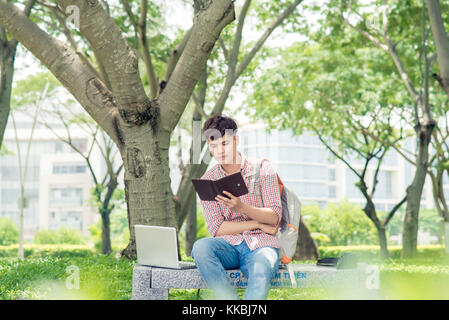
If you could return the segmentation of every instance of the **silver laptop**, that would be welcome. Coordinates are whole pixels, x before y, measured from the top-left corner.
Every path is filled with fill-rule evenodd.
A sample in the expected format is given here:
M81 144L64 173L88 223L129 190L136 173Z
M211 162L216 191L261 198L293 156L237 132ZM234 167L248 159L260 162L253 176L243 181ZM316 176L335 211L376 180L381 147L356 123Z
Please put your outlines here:
M143 265L147 265L157 267L179 269L187 269L196 267L195 263L191 262L178 261L178 253L176 233L176 229L172 227L149 226L145 225L135 225L136 246L138 263Z

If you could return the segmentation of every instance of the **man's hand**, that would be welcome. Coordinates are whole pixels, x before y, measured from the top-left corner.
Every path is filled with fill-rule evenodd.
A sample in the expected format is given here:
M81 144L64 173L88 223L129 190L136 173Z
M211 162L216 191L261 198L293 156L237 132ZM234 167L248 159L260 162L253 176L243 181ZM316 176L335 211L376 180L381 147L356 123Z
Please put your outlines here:
M230 210L235 211L241 211L244 206L239 197L234 196L234 195L227 191L223 191L223 193L227 195L230 199L227 198L220 195L217 195L215 199L220 202L227 206Z
M262 223L259 223L258 226L258 228L262 230L264 232L271 235L276 235L278 228L275 226Z

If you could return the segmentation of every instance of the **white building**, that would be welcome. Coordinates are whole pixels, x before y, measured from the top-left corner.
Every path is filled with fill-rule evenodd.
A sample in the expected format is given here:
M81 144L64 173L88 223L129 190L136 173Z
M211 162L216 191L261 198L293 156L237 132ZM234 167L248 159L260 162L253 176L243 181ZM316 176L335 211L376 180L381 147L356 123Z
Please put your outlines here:
M89 205L90 191L93 185L91 174L87 169L85 160L69 146L55 137L53 133L43 125L37 123L33 135L33 140L30 146L27 172L24 187L25 200L24 219L24 233L25 239L29 239L40 229L57 229L63 225L81 231L86 235L90 225L99 220L99 214ZM19 219L19 200L20 193L19 164L15 132L11 121L9 121L5 134L3 144L11 154L5 154L0 157L0 216L12 218L18 225ZM22 162L24 164L31 132L32 120L27 116L16 114L16 124ZM72 129L71 134L74 143L80 150L86 150L92 138L82 130ZM102 168L101 156L98 152L93 154L92 161L96 168L101 172ZM61 134L65 131L60 124L51 125Z

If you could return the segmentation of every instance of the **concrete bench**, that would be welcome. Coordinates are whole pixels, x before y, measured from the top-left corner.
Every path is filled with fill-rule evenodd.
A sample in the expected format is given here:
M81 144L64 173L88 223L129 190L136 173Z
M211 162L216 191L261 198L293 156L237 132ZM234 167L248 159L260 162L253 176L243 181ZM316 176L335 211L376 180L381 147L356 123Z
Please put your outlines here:
M132 300L168 300L169 289L205 289L207 287L197 268L179 270L173 269L159 268L136 264L133 270ZM296 288L363 288L365 285L365 276L363 268L347 269L337 269L333 267L318 266L310 264L294 264L292 267L296 281ZM290 275L287 269L279 269L271 283L271 288L291 288L295 286L290 280ZM247 288L247 279L239 269L234 270L227 270L228 278L231 284L236 288Z

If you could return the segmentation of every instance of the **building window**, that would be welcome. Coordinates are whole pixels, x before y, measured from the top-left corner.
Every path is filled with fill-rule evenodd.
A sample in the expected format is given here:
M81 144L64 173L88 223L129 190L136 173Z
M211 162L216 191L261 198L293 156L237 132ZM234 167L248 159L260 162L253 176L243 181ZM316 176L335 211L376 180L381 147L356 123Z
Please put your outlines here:
M336 198L336 186L334 185L329 185L329 198Z
M53 174L84 174L86 171L86 165L82 164L56 164L56 162L53 166Z
M78 206L83 206L82 188L52 188L50 192L50 207L65 206L69 207Z
M392 191L392 172L390 171L380 171L378 174L378 182L376 186L376 190L374 194L375 198L387 199L391 199L393 198Z
M64 226L68 228L82 231L82 213L77 211L61 211L63 212L52 211L50 217L49 225L49 229L54 229L52 230L58 229Z
M58 140L55 144L55 153L62 153L63 151L63 142L59 141Z
M336 172L335 168L329 168L328 171L329 178L328 176L329 181L336 181Z

